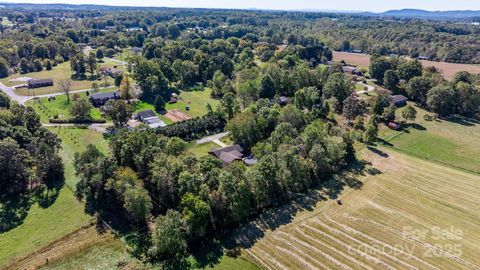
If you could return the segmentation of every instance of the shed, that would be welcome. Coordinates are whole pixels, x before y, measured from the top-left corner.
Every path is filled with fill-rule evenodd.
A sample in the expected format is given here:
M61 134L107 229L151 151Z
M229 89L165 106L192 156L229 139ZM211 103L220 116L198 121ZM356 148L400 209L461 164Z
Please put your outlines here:
M52 79L32 79L28 81L28 88L32 89L33 88L37 88L53 86L54 84Z

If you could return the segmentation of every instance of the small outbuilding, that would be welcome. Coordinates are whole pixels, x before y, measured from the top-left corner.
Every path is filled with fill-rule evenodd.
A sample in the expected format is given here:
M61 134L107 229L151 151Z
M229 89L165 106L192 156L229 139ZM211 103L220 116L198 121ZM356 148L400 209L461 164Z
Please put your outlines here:
M146 124L151 128L164 127L166 126L166 123L159 118L155 113L154 111L150 110L145 110L143 111L138 112L134 115L134 119L135 119L142 122Z
M33 88L37 88L53 86L54 84L53 80L51 79L32 79L28 81L28 88L33 89Z
M397 107L402 107L407 105L408 98L402 95L392 95L389 100L392 103Z

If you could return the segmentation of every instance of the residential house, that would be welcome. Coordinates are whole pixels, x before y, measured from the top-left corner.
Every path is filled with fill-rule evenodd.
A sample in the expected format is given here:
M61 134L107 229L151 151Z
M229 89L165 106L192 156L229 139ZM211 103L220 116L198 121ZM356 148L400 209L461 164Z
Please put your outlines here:
M402 107L406 105L407 103L408 98L402 95L392 95L389 100L392 103L397 107Z
M166 126L166 123L159 118L155 113L154 111L150 110L147 110L138 112L134 115L134 119L135 119L142 122L146 124L150 127L153 128L162 127Z
M89 98L94 107L99 107L105 105L106 102L110 100L115 100L120 98L120 92L118 91L114 91L116 92L111 92L97 93L91 94Z
M235 161L239 161L242 160L243 156L243 150L241 146L239 145L233 145L231 146L230 146L218 149L213 149L209 151L209 154L217 158L222 161L224 165L227 165Z

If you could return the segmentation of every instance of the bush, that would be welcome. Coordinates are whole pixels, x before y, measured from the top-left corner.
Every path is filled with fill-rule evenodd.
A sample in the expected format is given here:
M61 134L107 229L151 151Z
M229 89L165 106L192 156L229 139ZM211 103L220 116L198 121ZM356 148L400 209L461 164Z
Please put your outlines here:
M162 127L157 129L157 133L164 135L168 137L177 137L181 138L185 140L190 140L197 139L207 134L215 132L221 132L225 126L226 122L220 114L216 113L212 113L202 117L194 118L184 121L175 123L166 127Z

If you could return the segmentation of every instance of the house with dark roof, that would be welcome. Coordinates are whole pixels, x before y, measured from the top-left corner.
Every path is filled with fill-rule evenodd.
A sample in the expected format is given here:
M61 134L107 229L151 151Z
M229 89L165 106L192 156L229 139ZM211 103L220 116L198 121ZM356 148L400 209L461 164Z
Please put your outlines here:
M89 98L91 102L94 107L97 107L105 105L106 102L110 100L115 100L120 98L120 92L118 91L114 91L116 92L111 92L97 93L91 94Z
M150 110L144 110L146 111L141 111L136 113L133 118L146 124L150 127L153 128L162 127L166 126L166 123L159 118L155 113L154 111Z
M28 88L32 89L33 88L37 88L53 86L54 84L52 79L32 79L28 81Z
M352 74L354 75L361 76L363 75L362 72L355 67L351 66L343 66L342 69L343 72L346 73Z
M209 154L217 158L222 161L224 165L226 165L232 163L232 162L242 160L243 156L243 150L241 146L239 145L233 145L231 146L230 146L218 149L213 149L209 151Z
M389 99L389 101L395 105L397 107L402 107L408 104L407 103L408 98L402 95L392 95Z

